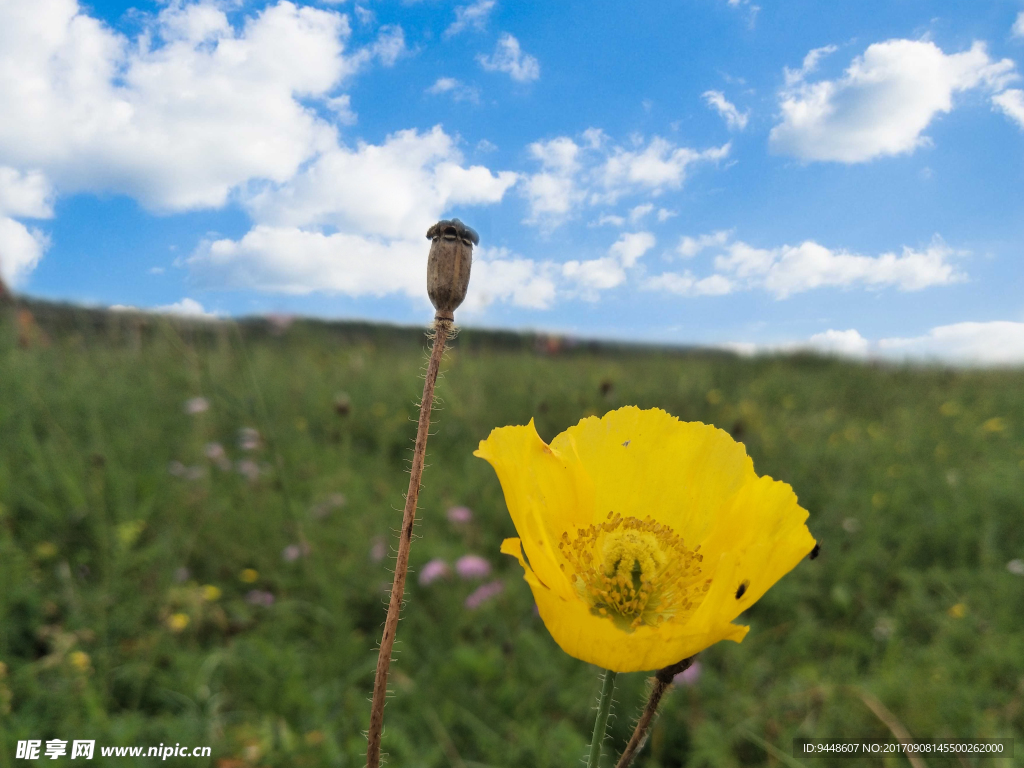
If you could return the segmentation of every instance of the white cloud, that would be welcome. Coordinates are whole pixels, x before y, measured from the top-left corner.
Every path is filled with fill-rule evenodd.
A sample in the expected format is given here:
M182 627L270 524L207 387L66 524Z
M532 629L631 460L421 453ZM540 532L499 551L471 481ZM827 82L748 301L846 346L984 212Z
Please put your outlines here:
M407 52L403 28L398 25L386 25L380 29L377 39L370 49L371 54L378 59L384 67L393 66L400 57Z
M467 6L460 6L455 9L456 20L444 31L444 37L448 38L458 34L468 28L472 28L482 32L485 28L488 17L496 4L496 0L480 0Z
M707 104L717 110L721 117L726 121L727 127L731 130L744 130L747 125L749 118L749 111L740 113L735 105L727 101L723 93L719 91L709 90L702 95Z
M530 82L538 79L540 75L540 68L538 60L534 57L523 52L517 39L509 33L504 33L498 40L494 53L489 57L481 54L477 58L485 70L505 72L514 80L518 82Z
M598 291L616 287L626 281L626 274L620 262L612 257L602 257L597 259L581 261L573 260L566 262L562 265L562 273L565 278L578 284L583 291L582 295L589 300L596 300Z
M547 225L560 222L578 205L586 198L586 192L577 185L576 177L581 169L580 159L581 147L568 137L559 137L546 142L535 142L529 146L530 155L541 164L541 171L525 178L522 184L522 192L527 199L530 207L529 223L543 223Z
M654 210L654 206L653 203L647 203L636 206L630 210L628 215L630 223L636 224Z
M186 297L180 301L172 304L154 307L150 311L157 313L170 314L188 317L203 318L213 319L219 316L219 313L206 311L198 301Z
M256 177L284 182L311 156L335 143L335 130L299 100L324 97L375 53L344 54L344 42L350 34L345 15L281 1L247 17L237 30L212 0L167 5L136 40L128 40L82 10L74 0L37 0L28 14L19 3L0 3L0 74L0 111L10 118L0 122L0 163L24 170L39 170L59 192L100 191L128 194L152 209L176 211L224 205L233 189ZM375 54L385 61L392 56L399 36L394 29L379 42Z
M1017 89L1008 89L992 97L993 104L1005 114L1018 124L1024 130L1024 91Z
M785 70L786 84L779 97L783 120L770 132L770 147L775 151L809 161L863 162L876 157L908 153L929 141L922 133L938 113L948 113L953 107L953 95L981 86L998 92L1015 74L1012 60L992 61L983 43L976 42L968 51L947 55L932 42L896 39L870 45L862 56L857 56L839 79L807 83L803 77L816 66L820 53L830 49L817 49L807 56L801 71Z
M710 247L723 246L728 242L732 234L732 230L720 230L715 232L701 235L696 238L688 236L683 236L680 241L676 251L682 258L691 258L697 255L704 250Z
M679 189L684 182L687 167L701 161L715 162L727 156L730 149L729 143L717 148L699 151L684 147L677 147L661 137L653 137L647 146L631 150L616 146L600 168L595 171L596 179L604 190L591 193L595 202L615 202L620 196L629 192L641 190L659 194L666 189Z
M175 303L147 308L142 308L132 305L116 304L108 307L111 311L126 312L144 312L160 314L168 314L194 318L215 319L222 315L218 312L209 312L196 300L187 297Z
M870 343L856 329L841 331L830 329L824 332L812 335L807 342L806 347L815 350L850 357L866 357L869 351Z
M425 92L432 94L440 94L449 92L454 90L460 85L460 81L454 78L448 77L440 77L435 81L433 85L428 88Z
M695 237L683 237L675 251L684 258L691 258L709 248L720 252L712 259L715 271L709 278L718 278L710 283L703 282L689 271L679 274L667 273L648 279L646 286L691 296L697 292L722 294L740 290L764 290L783 300L794 294L824 287L848 288L862 286L871 289L893 287L903 291L913 291L932 286L950 284L966 278L950 260L956 254L938 238L923 251L904 247L902 253L885 253L874 257L830 249L813 241L806 241L797 246L786 245L768 249L757 248L741 241L730 241L731 231L720 231Z
M678 215L677 211L670 210L663 208L659 208L657 215L657 221L660 223Z
M44 175L40 171L21 172L14 168L0 166L0 216L11 216L31 218L52 218L53 189Z
M446 209L455 204L472 205L499 202L518 177L512 172L493 173L482 165L466 167L454 141L438 125L426 133L406 129L389 135L382 145L359 143L355 149L339 146L323 153L311 164L286 184L262 186L243 200L256 221L274 226L335 227L342 231L388 238L418 240Z
M878 343L878 349L888 356L934 359L980 365L1024 365L1024 322L992 321L987 322L964 322L932 328L928 334L919 337L882 339Z
M1024 366L1024 322L1002 321L964 322L935 327L922 336L905 338L893 337L870 341L854 329L842 330L831 329L812 335L809 339L770 344L758 344L747 342L730 342L720 346L743 355L786 353L809 350L859 359L869 358L965 365L998 366Z
M747 23L749 28L753 29L755 24L757 15L761 9L760 6L751 3L750 0L727 0L728 6L735 8L745 8L747 11Z
M784 77L786 86L791 87L800 83L809 74L816 70L821 59L837 50L837 46L833 45L829 45L813 49L805 56L800 69L794 70L784 66Z
M656 241L655 237L650 232L638 232L634 233L624 233L619 238L609 249L610 255L615 256L626 267L633 267L637 261L641 257L655 245Z
M591 260L572 260L562 264L562 276L581 288L581 295L588 300L596 300L598 291L613 288L625 282L627 278L626 270L635 266L637 261L656 244L655 236L648 232L623 233L610 248L607 256Z
M1014 37L1024 37L1024 11L1018 13L1010 34Z
M49 238L43 233L35 229L30 229L21 223L5 216L0 216L0 276L7 285L19 287L38 263L49 244Z
M904 291L915 291L931 286L948 284L965 279L949 260L954 252L939 241L922 251L904 247L902 254L888 252L875 257L861 255L830 249L813 241L806 241L797 246L784 246L771 249L759 249L738 241L729 245L725 254L716 257L714 263L717 270L750 287L757 287L772 293L778 299L784 299L793 294L823 287L837 287L846 288L860 285L870 288L894 287Z
M364 26L372 24L375 19L375 14L370 10L361 5L357 4L354 8L354 12L359 23ZM346 0L326 0L331 4L340 4Z
M201 284L222 288L245 289L301 295L319 291L357 296L369 295L376 296L398 293L413 297L424 297L426 293L426 265L427 241L422 238L389 240L360 234L340 233L329 234L292 227L259 224L238 241L227 239L203 242L187 260L192 277Z
M753 356L759 354L788 354L807 351L828 355L861 359L877 355L877 346L864 337L855 329L841 330L829 329L823 332L814 334L805 340L784 342L771 344L759 344L747 342L727 342L719 346L743 356Z
M441 77L436 80L434 84L427 89L426 93L434 95L448 94L455 101L469 101L473 103L480 103L480 94L479 89L465 84L455 78L447 77Z
M689 270L682 273L665 273L649 278L644 284L644 288L650 290L662 290L684 296L718 296L732 293L735 287L732 282L725 276L716 274L703 278L697 278Z
M496 301L505 301L517 306L534 309L547 309L554 303L557 291L555 281L557 266L549 261L541 263L512 254L503 248L496 249L478 248L474 254L469 292L464 306L467 311L478 311Z
M343 125L354 125L357 121L357 116L351 107L351 98L349 94L343 94L336 97L332 97L324 100L325 105L334 113L336 122Z
M427 132L400 131L387 137L381 145L361 143L354 149L339 146L324 153L288 183L257 188L243 200L257 224L240 241L225 239L203 242L187 260L193 278L205 285L303 294L321 290L355 296L397 293L415 297L425 296L426 231L451 206L497 203L517 178L513 172L494 173L480 165L465 167L453 139L438 126ZM508 295L515 300L525 294L513 292ZM500 264L490 271L508 268Z
M580 142L565 136L530 144L530 155L542 165L540 171L525 178L521 186L522 193L529 201L530 213L525 222L548 228L557 226L583 205L615 204L622 196L633 193L644 193L657 196L667 189L678 189L685 181L687 169L697 162L716 162L728 155L730 144L701 151L678 146L656 135L645 144L642 137L635 137L630 150L616 145L599 129L591 128L580 135ZM630 214L634 223L653 209L653 204L642 204L633 208ZM602 215L597 224L621 224L619 215ZM662 209L657 219L662 222L676 213Z

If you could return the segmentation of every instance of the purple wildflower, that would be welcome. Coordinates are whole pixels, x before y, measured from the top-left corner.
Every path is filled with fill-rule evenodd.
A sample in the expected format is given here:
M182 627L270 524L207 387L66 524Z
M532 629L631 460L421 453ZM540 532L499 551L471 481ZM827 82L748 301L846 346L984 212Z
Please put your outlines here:
M205 444L204 453L209 460L217 465L220 469L225 471L231 469L231 463L226 454L224 447L220 443L214 442Z
M259 449L261 445L261 438L260 433L255 429L250 427L246 427L239 430L238 443L240 449L247 451L253 451Z
M477 555L470 554L463 556L456 561L455 567L458 574L461 578L467 580L484 578L490 574L491 570L491 566L487 560Z
M207 411L209 408L209 401L203 397L194 397L187 400L184 405L185 414L194 415Z
M465 607L470 610L475 610L485 603L502 593L504 589L504 582L496 580L480 586L465 599Z
M303 543L299 544L292 544L285 547L282 552L282 558L287 562L293 562L303 556L308 555L311 550L311 548L308 543Z
M418 578L420 585L425 586L441 578L447 578L451 572L450 566L443 559L433 559L426 564L420 573Z
M268 607L274 604L275 599L273 594L268 591L254 589L247 592L246 599L250 604Z
M382 561L387 556L387 545L385 539L380 536L373 538L373 540L370 551L370 557L371 561L377 563Z
M468 507L462 506L456 506L450 508L447 512L447 519L452 523L458 525L465 524L471 522L473 518L473 513Z
M237 462L236 467L237 472L253 482L257 480L261 472L259 467L256 462L250 459L245 459Z

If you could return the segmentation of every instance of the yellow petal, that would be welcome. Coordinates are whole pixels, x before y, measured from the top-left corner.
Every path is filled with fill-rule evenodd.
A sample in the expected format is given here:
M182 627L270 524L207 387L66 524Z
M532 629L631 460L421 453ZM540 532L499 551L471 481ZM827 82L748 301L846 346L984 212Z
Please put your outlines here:
M503 540L500 548L500 552L517 558L524 571L524 580L532 586L544 587L537 578L533 571L523 557L521 542L520 538L507 538Z
M552 440L552 449L563 452L571 445L593 483L595 504L594 515L586 524L604 519L609 511L642 519L649 515L659 522L671 525L692 548L705 537L720 505L741 487L757 477L744 447L720 429L697 422L682 422L660 409L643 410L630 406L610 412L602 418L589 417Z
M797 504L797 498L789 485L766 476L744 486L723 507L710 534L702 543L701 550L706 559L714 559L727 550L732 552L737 561L736 571L724 587L732 590L734 600L726 602L722 620L730 621L755 602L775 583L814 549L815 541L804 523L809 514ZM744 584L742 597L735 599L735 593Z
M592 493L587 475L580 469L578 459L572 451L555 451L541 440L532 421L526 426L514 426L494 429L487 440L482 441L474 455L487 460L495 470L501 484L509 511L532 569L538 579L558 594L569 597L572 588L560 567L561 563L556 553L557 542L562 533L592 517Z

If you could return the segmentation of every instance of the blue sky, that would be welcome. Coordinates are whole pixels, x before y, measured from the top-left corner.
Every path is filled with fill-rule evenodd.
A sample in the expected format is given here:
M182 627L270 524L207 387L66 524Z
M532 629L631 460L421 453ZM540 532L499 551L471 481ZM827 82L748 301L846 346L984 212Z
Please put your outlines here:
M538 329L589 337L726 346L746 352L807 346L848 354L998 363L1024 363L1024 2L866 2L838 4L741 0L534 3L355 0L302 4L229 0L79 4L73 0L0 0L0 274L23 293L74 302L223 315L280 313L421 323L430 319L424 279L428 224L455 215L480 231L469 295L457 319L470 326Z

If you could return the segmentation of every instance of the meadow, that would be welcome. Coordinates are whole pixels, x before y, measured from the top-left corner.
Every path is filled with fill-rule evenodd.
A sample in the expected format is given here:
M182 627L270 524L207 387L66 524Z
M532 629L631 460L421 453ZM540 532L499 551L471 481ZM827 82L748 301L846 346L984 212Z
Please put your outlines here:
M464 329L450 346L438 394L386 722L388 765L414 768L565 768L579 764L589 740L597 670L562 653L544 629L516 561L497 553L502 538L515 534L494 471L471 453L493 427L535 421L546 441L584 416L631 404L717 425L745 443L758 471L792 484L822 546L820 558L802 563L740 619L752 628L743 644L722 643L700 654L699 675L671 691L638 766L866 765L872 762L790 758L793 737L888 738L901 726L918 738L1013 737L1018 756L988 765L1024 764L1024 372L868 364L804 355L744 359L724 353L601 345ZM377 643L385 614L395 530L400 522L427 343L421 329L311 322L188 322L33 303L38 328L22 340L9 310L0 328L0 764L14 767L18 739L95 739L98 745L209 744L214 757L166 761L191 766L362 766ZM614 750L624 746L645 693L645 674L620 675L609 739ZM486 559L492 572L462 578L454 563L470 553ZM421 584L425 564L439 558L451 568L433 567L434 580Z

